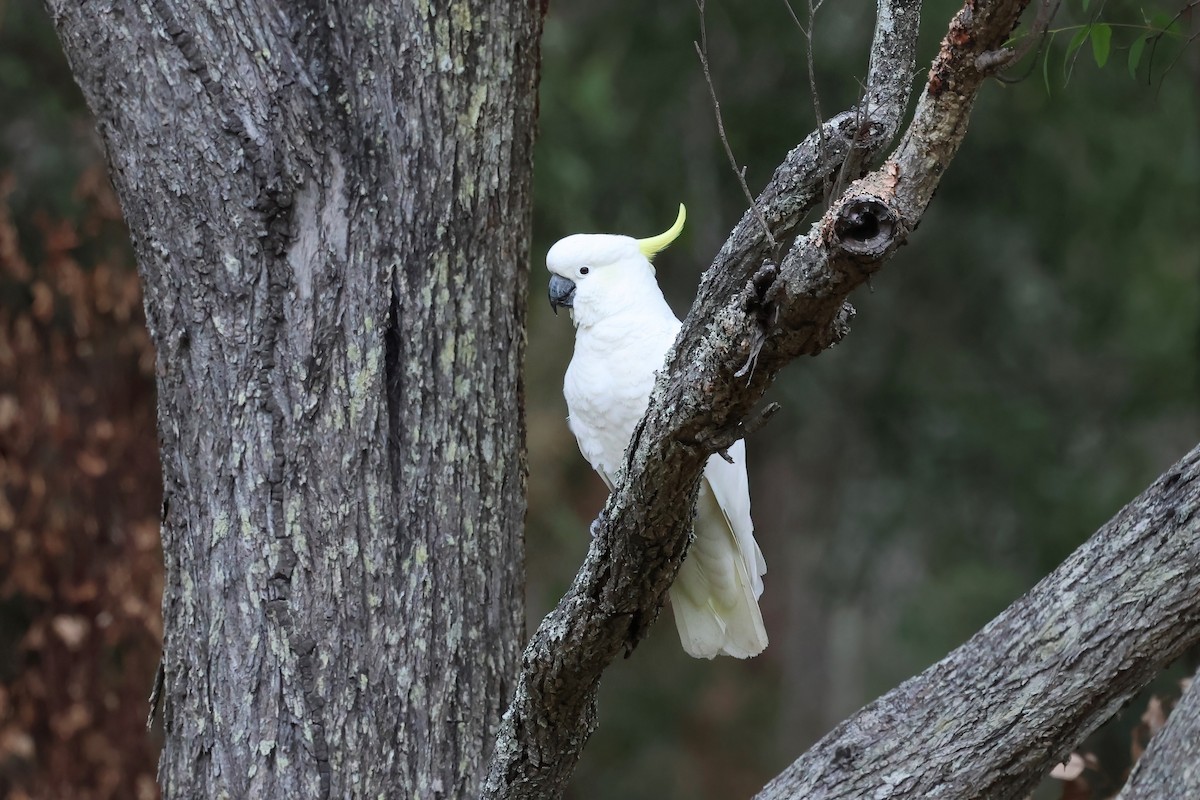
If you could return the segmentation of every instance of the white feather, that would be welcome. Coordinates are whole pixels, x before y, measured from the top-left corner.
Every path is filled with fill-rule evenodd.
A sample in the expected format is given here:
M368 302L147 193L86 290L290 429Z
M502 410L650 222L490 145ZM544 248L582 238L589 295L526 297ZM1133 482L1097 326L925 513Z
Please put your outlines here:
M558 242L546 256L550 272L575 282L572 316L577 328L574 353L563 382L571 429L585 458L611 487L624 462L625 451L636 425L645 412L656 375L681 326L661 294L652 266L629 236L575 235ZM764 559L754 539L743 441L729 448L732 465L717 455L708 460L700 492L694 539L669 596L684 650L694 657L711 658L720 654L743 658L760 654L768 642L757 601L763 590Z

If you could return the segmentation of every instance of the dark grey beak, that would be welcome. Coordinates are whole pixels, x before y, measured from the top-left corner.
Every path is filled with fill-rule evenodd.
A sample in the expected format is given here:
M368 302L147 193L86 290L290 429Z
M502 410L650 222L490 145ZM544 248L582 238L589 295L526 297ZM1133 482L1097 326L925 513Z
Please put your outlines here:
M573 302L576 289L576 285L570 280L557 275L552 275L549 284L549 301L556 315L559 307L573 307Z

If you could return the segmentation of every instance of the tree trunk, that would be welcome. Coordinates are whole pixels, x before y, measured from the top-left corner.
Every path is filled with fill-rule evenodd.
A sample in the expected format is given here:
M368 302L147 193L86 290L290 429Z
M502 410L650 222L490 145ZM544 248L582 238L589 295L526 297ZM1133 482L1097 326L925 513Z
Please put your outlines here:
M523 530L525 480L522 377L530 211L529 190L541 8L536 4L294 3L248 0L202 5L179 0L47 0L72 68L99 123L145 285L147 319L158 353L159 422L164 479L162 535L165 555L162 788L166 797L464 797L475 793L517 668L523 631Z

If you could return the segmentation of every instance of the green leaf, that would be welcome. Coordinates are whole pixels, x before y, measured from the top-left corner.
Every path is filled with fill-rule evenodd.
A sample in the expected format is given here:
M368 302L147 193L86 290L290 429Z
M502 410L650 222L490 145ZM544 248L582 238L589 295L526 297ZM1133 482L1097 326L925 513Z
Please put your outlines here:
M1181 22L1178 14L1170 14L1160 10L1154 12L1151 16L1149 24L1154 28L1159 31L1167 33L1181 33Z
M1072 37L1068 45L1066 53L1068 57L1081 47L1087 39L1091 33L1092 29L1091 24L1080 28Z
M1096 60L1096 66L1102 67L1109 62L1109 55L1112 51L1112 30L1108 23L1101 23L1092 26L1092 58Z
M1086 13L1088 10L1090 4L1090 0L1082 0L1082 10Z
M1073 63L1073 56L1080 48L1091 34L1092 26L1088 25L1081 28L1074 34L1068 46L1064 55L1063 66L1063 72L1064 82L1068 81Z
M1029 35L1030 31L1023 26L1020 26L1011 33L1003 46L1005 47L1009 47L1019 42Z
M1097 66L1102 68L1106 63L1110 54L1112 30L1108 24L1104 23L1093 25L1091 38L1093 55L1096 62Z
M1134 40L1130 47L1128 59L1128 68L1131 78L1136 78L1137 69L1139 65L1148 37L1149 36L1143 35Z

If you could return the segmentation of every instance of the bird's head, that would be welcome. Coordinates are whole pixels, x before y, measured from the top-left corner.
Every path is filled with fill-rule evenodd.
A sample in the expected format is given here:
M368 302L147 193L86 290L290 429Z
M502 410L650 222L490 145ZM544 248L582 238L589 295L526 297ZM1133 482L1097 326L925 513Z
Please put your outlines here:
M547 266L552 275L549 284L549 300L556 313L559 307L570 307L576 326L586 326L644 299L650 286L658 293L652 257L676 240L683 228L687 211L681 203L675 223L664 233L645 239L635 239L628 236L604 234L576 234L560 240L551 247L547 254Z

